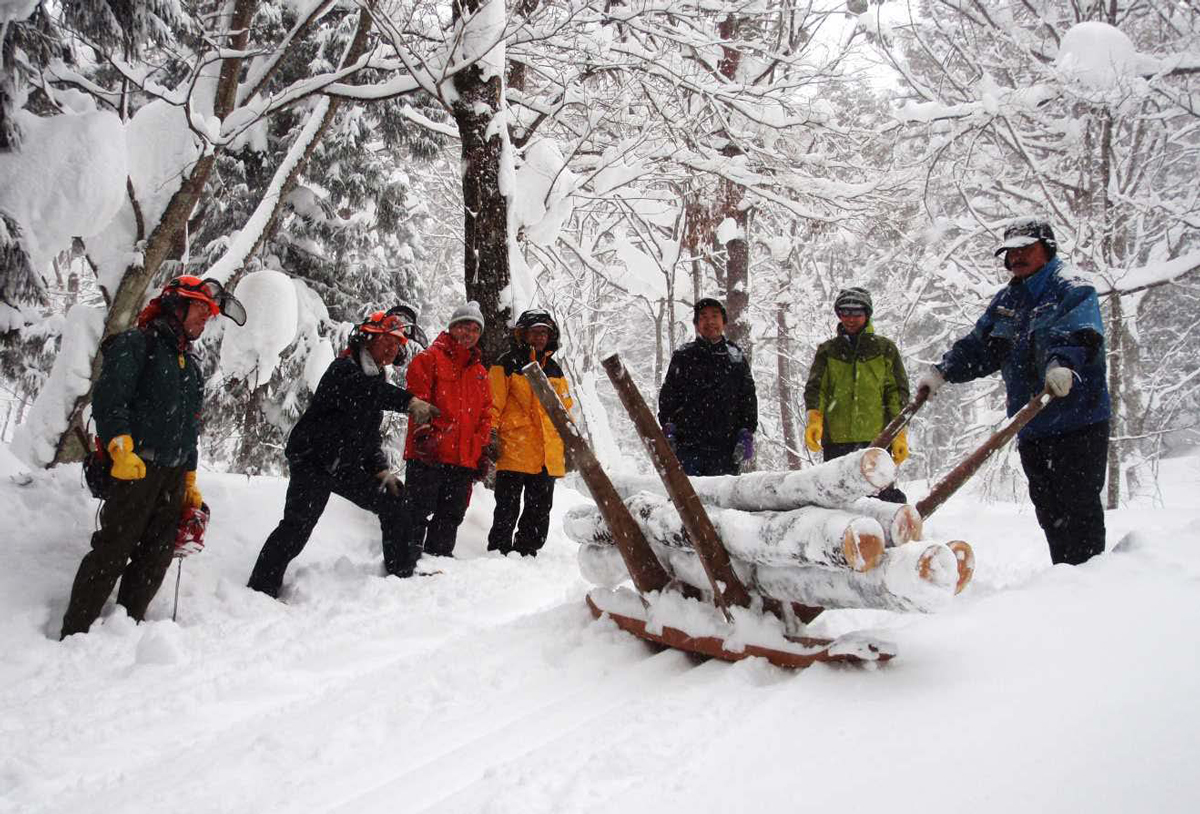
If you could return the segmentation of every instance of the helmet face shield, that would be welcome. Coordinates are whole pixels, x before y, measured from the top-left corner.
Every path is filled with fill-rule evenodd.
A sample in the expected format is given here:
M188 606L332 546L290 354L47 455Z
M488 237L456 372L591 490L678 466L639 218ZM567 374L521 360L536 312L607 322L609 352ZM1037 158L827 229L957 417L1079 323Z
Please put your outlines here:
M427 337L417 324L417 311L407 304L399 304L389 309L386 314L400 318L406 338L416 342L424 348L430 346Z
M201 279L190 275L185 275L170 281L164 288L163 294L172 294L208 303L212 316L223 315L229 318L239 326L244 326L247 318L247 313L242 303L235 297L226 291L220 282L212 278Z

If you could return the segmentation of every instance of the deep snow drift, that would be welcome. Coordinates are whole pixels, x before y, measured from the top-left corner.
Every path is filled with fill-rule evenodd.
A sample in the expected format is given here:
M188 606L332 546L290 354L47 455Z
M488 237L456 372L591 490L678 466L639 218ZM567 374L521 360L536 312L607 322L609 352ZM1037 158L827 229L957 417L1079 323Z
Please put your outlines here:
M927 524L928 537L962 536L975 544L976 580L946 611L932 616L847 611L828 615L817 632L883 628L900 655L881 669L819 666L793 674L756 660L730 665L652 649L587 614L573 545L560 532L562 512L583 498L560 487L549 546L535 561L484 553L493 502L489 492L477 489L453 561L437 561L444 574L402 581L382 578L377 527L372 517L334 497L309 546L289 571L284 605L243 588L258 547L280 516L285 480L201 472L199 484L214 511L206 551L183 564L178 623L170 622L175 567L140 627L112 607L89 635L55 641L71 580L86 547L96 504L86 497L76 466L25 476L6 448L0 448L0 812L491 812L984 811L1192 812L1200 809L1200 698L1194 689L1200 669L1200 456L1165 461L1161 499L1108 513L1110 553L1084 566L1051 568L1031 509L1025 504L983 504L968 494L958 496Z

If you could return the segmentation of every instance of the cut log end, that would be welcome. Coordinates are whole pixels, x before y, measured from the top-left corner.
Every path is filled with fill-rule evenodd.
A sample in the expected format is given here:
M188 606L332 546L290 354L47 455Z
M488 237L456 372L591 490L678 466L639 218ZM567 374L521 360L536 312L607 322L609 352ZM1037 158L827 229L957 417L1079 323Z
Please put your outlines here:
M892 524L892 532L895 543L899 545L916 540L921 540L923 533L923 521L920 515L913 506L905 504L897 511Z
M847 529L843 538L843 551L847 564L852 570L860 572L867 572L878 566L882 558L885 547L884 539L878 535L868 533L856 532L853 527Z
M895 464L890 454L886 450L877 448L869 448L864 450L860 463L861 473L868 483L880 489L886 488L895 481Z
M954 594L960 593L971 581L975 568L975 558L972 547L964 541L957 540L946 543L956 557L958 578Z

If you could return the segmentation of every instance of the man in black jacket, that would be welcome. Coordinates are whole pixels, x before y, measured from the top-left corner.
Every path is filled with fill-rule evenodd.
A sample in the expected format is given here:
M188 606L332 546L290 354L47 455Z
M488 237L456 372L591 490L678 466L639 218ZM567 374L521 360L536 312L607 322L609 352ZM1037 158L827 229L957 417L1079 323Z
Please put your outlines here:
M757 428L757 397L748 359L739 346L725 339L726 310L718 300L703 297L694 306L694 322L698 337L674 351L659 397L658 418L686 473L693 476L737 474L743 462L752 459L754 452L753 436Z
M303 550L333 492L380 517L384 563L388 574L403 577L411 576L421 550L408 547L409 512L402 485L391 469L382 450L381 426L384 410L408 412L414 424L425 424L438 412L436 408L385 380L382 369L399 359L407 340L401 316L377 312L356 328L345 351L326 369L310 404L290 434L285 451L291 471L282 521L266 540L249 579L248 587L277 598L287 566Z
M100 511L100 524L78 569L61 630L61 638L87 631L100 613L119 578L117 601L131 618L141 622L169 567L183 506L199 508L203 501L196 484L197 450L204 385L201 366L192 346L211 317L221 313L242 325L247 317L243 306L215 280L184 276L171 280L139 314L137 327L108 338L101 347L102 367L91 402L98 436L110 455L113 484Z

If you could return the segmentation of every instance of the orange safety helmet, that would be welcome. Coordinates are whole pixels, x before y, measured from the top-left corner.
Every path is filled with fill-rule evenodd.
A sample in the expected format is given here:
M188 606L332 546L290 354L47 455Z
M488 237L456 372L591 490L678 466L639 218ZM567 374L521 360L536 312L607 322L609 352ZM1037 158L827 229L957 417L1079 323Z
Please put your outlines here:
M175 298L184 298L197 300L208 304L212 316L224 315L240 326L245 325L247 315L244 307L238 299L227 292L219 282L212 278L202 279L188 274L171 280L164 286L160 297L168 302Z
M405 324L400 316L382 311L372 313L357 329L365 333L378 334L386 334L397 337L401 340L402 345L407 344L408 340L405 330Z

